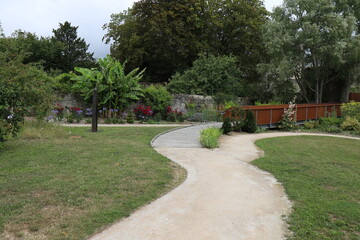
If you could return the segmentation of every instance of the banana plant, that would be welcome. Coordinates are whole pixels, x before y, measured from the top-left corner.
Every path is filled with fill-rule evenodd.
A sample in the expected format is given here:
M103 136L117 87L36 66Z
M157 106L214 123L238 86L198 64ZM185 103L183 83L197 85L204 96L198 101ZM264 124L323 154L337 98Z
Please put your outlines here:
M90 99L95 88L97 88L99 96L99 105L108 107L109 109L116 108L123 110L128 106L135 101L137 101L142 94L139 82L142 79L145 69L139 72L139 68L134 69L127 74L125 72L125 63L123 64L108 55L104 58L98 60L100 69L75 68L75 71L81 74L79 75L72 74L72 80L75 80L74 88L81 91L85 99Z

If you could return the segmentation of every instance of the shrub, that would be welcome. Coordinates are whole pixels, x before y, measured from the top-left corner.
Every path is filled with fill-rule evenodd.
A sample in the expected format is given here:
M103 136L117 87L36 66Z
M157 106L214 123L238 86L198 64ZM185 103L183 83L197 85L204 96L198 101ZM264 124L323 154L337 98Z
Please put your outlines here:
M293 101L289 103L289 108L285 109L284 108L284 113L281 120L279 122L279 128L286 131L293 130L296 126L296 121L295 116L296 110L295 98Z
M349 117L356 118L359 122L360 120L360 102L349 102L351 103L346 103L342 104L341 109L343 117Z
M340 127L339 127L335 125L331 125L325 128L323 128L324 131L330 133L341 133L341 131Z
M232 130L232 128L230 118L227 117L227 119L226 117L222 125L222 128L221 128L224 134L227 134L231 132Z
M171 79L169 85L169 91L174 93L195 94L212 96L218 93L226 94L232 96L238 96L243 93L242 84L242 72L239 70L236 57L222 56L218 56L201 54L198 59L194 61L191 68L181 73L176 73ZM228 101L232 99L224 99Z
M241 131L243 126L244 126L245 115L245 111L239 107L235 108L232 108L231 111L231 116L232 130L236 132L240 132Z
M207 108L201 110L201 111L203 118L202 120L205 122L217 122L221 121L221 115L220 111L219 111L212 109L205 109Z
M218 128L208 128L201 131L200 141L204 147L209 148L214 148L218 147L219 143L218 145L219 138L222 134L222 130Z
M144 89L143 90L143 95L142 102L146 105L151 107L154 112L154 114L160 113L165 117L166 110L165 112L166 107L170 105L173 98L166 88L160 85L155 86L151 84L151 86Z
M135 114L135 115L138 120L145 121L149 119L153 114L153 111L151 107L149 106L139 105L133 110Z
M347 131L359 131L360 129L360 123L356 118L350 117L346 117L346 118L342 124L341 125L341 129Z
M255 105L257 106L261 106L274 105L283 105L284 103L277 101L271 101L267 103L263 103L260 101L255 101Z
M319 122L317 121L309 121L304 123L304 128L307 129L313 129L318 127L319 126Z
M328 117L326 118L320 118L319 120L319 124L324 127L329 126L333 126L331 125L335 126L340 127L341 123L342 123L342 119L341 118L333 117Z
M255 133L257 129L257 126L255 117L253 111L249 110L247 110L245 116L246 114L246 117L244 121L244 125L242 129L242 131L250 133Z
M182 112L177 110L178 109L172 109L172 107L171 106L167 106L166 109L167 110L166 119L167 121L174 122L178 121L180 122L184 122L184 116Z
M235 96L231 94L219 92L217 93L213 96L213 98L216 104L221 105L219 104L223 104L227 105L224 103L228 102L232 102L235 101Z
M126 122L130 124L133 124L134 122L134 118L132 114L128 114L126 118Z

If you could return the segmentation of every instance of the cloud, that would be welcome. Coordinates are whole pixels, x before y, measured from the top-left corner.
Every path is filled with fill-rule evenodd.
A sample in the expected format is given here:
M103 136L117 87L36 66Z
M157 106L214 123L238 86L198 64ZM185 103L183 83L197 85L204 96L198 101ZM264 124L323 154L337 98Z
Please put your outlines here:
M134 0L104 0L100 1L78 0L13 0L9 1L1 0L0 17L4 33L8 36L16 30L21 29L30 32L35 33L40 36L52 36L52 29L58 28L59 24L68 21L74 26L79 26L78 31L78 36L84 38L90 45L90 51L95 51L95 57L102 57L109 52L109 46L102 43L102 38L105 33L102 29L102 26L110 21L110 14L121 12L132 6Z
M90 43L90 51L95 53L95 57L102 57L109 53L109 45L103 44L102 39L105 33L102 29L102 26L110 21L110 15L113 13L119 13L131 7L135 0L46 0L0 0L0 20L5 34L8 36L16 30L21 29L30 32L35 33L39 36L52 36L52 29L58 28L60 23L68 21L74 26L79 26L78 31L78 36L85 39L87 43ZM265 5L269 11L275 5L280 5L283 0L265 0Z

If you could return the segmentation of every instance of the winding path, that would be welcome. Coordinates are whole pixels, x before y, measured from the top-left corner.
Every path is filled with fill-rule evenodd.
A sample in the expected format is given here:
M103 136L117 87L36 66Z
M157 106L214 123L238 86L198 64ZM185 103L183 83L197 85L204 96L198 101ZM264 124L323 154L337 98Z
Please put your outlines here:
M257 139L280 136L311 135L302 133L281 133L226 136L221 141L221 148L212 151L202 148L198 141L199 131L208 125L202 125L177 130L163 134L154 140L152 144L158 152L184 167L189 173L184 183L169 193L137 211L129 217L122 220L94 236L91 240L226 240L277 240L284 239L286 234L286 228L283 217L289 214L290 208L290 203L285 195L282 187L271 174L262 171L248 163L257 158L262 154L261 150L257 149L254 143Z

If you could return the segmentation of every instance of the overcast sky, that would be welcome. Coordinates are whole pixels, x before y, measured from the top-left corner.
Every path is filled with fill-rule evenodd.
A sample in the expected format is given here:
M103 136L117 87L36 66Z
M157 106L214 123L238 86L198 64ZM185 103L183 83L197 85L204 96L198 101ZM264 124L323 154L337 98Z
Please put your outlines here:
M102 57L109 53L109 45L103 44L102 39L105 33L102 29L102 26L110 21L110 15L113 13L118 13L129 8L137 0L0 0L0 21L3 29L6 36L10 36L15 30L20 29L34 33L39 36L52 36L52 29L58 28L59 24L67 21L71 22L72 26L79 26L78 31L78 36L84 38L90 45L89 51L94 52L94 57ZM282 4L282 0L265 0L265 6L270 12L273 7Z

